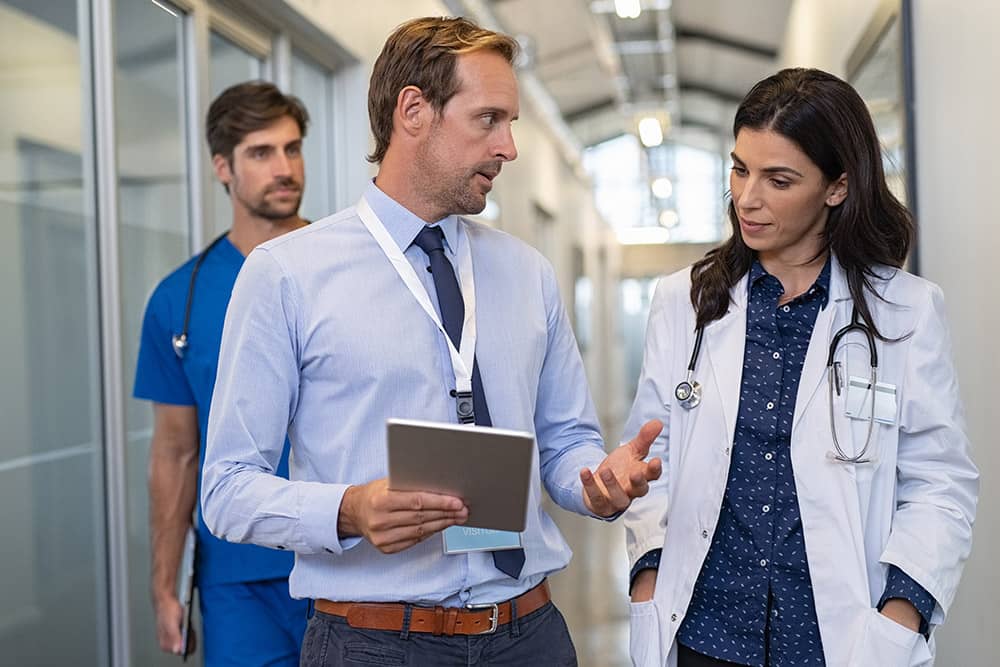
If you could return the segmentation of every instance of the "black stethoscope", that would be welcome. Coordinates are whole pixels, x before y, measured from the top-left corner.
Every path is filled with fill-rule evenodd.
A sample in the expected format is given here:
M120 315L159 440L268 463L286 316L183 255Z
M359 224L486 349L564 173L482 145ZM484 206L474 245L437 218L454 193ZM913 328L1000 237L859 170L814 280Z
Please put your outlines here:
M868 432L864 446L858 455L849 456L844 452L839 442L834 421L834 390L839 397L843 386L840 376L840 362L834 362L837 348L842 338L854 331L864 333L869 350L870 362L870 378L869 391L876 386L878 362L874 334L870 327L862 321L856 307L852 309L851 322L836 332L831 340L827 362L831 430L836 451L827 455L833 460L848 463L867 463L873 460L866 457L873 431L875 399L873 395L868 420ZM698 327L691 357L688 365L685 379L676 385L674 394L680 406L688 410L695 408L700 404L702 396L702 387L694 378L694 372L700 353L704 332L704 327Z
M190 279L185 306L183 327L181 333L172 335L171 340L173 349L178 358L183 359L189 345L188 334L197 275L204 261L213 248L229 234L228 230L214 239L199 255L194 265Z

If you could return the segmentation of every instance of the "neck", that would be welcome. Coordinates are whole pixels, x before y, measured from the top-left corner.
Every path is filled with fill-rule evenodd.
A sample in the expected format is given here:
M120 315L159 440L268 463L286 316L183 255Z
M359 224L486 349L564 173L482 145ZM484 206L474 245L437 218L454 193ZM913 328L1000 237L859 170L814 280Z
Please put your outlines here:
M776 277L782 284L784 292L778 303L787 303L807 290L813 285L824 267L828 254L826 251L814 259L808 259L775 257L763 255L759 256L762 265L768 273Z
M375 180L376 186L383 192L429 225L446 217L451 213L442 210L429 199L426 192L422 192L416 185L419 181L410 171L409 165L413 162L408 162L390 150L386 154L381 164Z
M235 212L233 223L228 235L230 241L245 257L257 246L276 237L305 225L305 221L297 214L281 220L270 220L251 215L247 213L241 214Z

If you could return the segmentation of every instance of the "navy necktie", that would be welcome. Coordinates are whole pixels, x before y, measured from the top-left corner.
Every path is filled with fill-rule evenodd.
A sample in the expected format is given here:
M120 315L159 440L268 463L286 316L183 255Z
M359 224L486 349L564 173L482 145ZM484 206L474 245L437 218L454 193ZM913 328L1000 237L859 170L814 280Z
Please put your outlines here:
M425 225L413 242L428 255L443 326L454 347L459 350L465 314L464 302L453 267L444 252L443 232L439 226ZM491 427L492 423L477 363L474 359L472 377L473 401L476 425ZM523 548L493 552L495 565L501 571L513 578L518 578L525 560Z

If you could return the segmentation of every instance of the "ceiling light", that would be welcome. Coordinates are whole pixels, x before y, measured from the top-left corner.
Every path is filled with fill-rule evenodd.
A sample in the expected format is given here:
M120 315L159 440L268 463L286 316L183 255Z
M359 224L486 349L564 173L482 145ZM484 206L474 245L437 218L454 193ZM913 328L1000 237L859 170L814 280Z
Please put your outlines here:
M659 216L659 222L662 227L669 229L671 229L677 226L679 222L679 215L675 210L669 209L661 212Z
M618 17L625 19L630 18L634 19L640 17L641 11L640 0L615 0L615 10Z
M660 145L663 140L663 133L658 119L654 117L645 117L638 122L638 131L640 140L645 147L652 147Z
M666 199L670 197L672 193L672 183L667 177L659 177L652 181L651 188L654 196L660 199Z
M616 235L618 242L623 245L663 244L669 241L670 237L670 231L664 227L648 226L643 227L628 227L617 230Z

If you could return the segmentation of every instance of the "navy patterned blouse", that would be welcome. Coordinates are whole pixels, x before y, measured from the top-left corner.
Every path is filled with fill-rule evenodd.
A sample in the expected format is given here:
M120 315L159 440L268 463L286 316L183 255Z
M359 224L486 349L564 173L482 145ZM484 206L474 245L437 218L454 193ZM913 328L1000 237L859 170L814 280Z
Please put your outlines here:
M818 313L827 304L830 276L829 259L811 289L787 304L778 306L784 287L755 260L749 275L746 341L740 399L731 464L717 527L677 640L698 653L742 665L778 667L825 665L823 656L790 455L791 430L798 387L808 345ZM898 596L913 602L926 621L934 607L933 598L902 571L892 567L884 600ZM633 577L641 569L658 566L659 550L646 554L632 570Z

